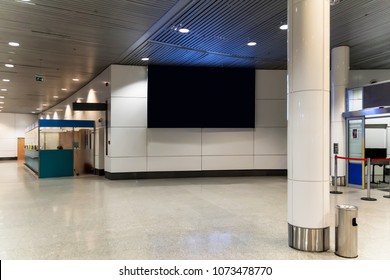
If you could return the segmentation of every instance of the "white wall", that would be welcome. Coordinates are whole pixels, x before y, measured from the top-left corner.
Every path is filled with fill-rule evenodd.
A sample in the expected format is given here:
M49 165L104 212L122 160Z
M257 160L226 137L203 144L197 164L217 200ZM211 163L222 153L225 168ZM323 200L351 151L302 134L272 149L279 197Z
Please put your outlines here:
M386 81L390 80L390 70L384 69L381 69L377 70L350 70L349 77L349 81L348 88L352 88L359 87L366 85L370 85L371 81L375 80L378 82Z
M17 156L17 137L25 137L25 128L33 123L37 118L35 115L29 114L0 113L0 158L15 157Z
M110 111L109 148L105 163L105 171L113 172L168 171L255 169L287 169L287 163L286 79L286 71L278 71L260 70L256 71L256 129L202 129L198 128L164 129L147 129L147 67L112 65L111 69L112 85Z

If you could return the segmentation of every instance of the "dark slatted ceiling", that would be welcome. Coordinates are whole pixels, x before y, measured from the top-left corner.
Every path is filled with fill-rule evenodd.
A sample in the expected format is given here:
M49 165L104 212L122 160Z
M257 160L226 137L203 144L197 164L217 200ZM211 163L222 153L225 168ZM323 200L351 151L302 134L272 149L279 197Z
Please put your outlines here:
M204 65L224 67L254 67L258 69L287 69L287 32L279 29L280 24L287 21L287 0L104 0L31 0L30 5L13 0L0 0L0 88L7 87L8 91L0 93L4 98L3 112L29 113L45 103L50 107L74 93L112 63L136 65L162 64L183 65ZM390 0L342 0L337 6L331 6L331 47L350 45L351 69L390 69ZM33 76L38 73L46 76L45 83L36 83ZM176 29L180 27L190 28L190 34L181 34ZM22 45L17 48L8 47L8 41L17 41ZM249 41L257 41L257 46L249 47L245 44ZM16 68L6 68L2 65L13 62ZM80 82L74 83L71 78L80 77ZM141 61L141 57L150 57L148 62ZM6 78L13 81L7 84L1 81ZM60 99L53 99L53 95L59 95ZM67 91L60 90L67 87Z

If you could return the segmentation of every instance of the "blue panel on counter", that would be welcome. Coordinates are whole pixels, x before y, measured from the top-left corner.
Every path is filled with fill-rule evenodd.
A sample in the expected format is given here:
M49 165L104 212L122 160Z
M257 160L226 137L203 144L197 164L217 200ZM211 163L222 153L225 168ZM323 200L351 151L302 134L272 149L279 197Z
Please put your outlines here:
M73 163L73 150L71 149L67 150L40 150L40 168L39 177L42 178L60 177L73 176L73 170L74 172Z
M39 120L39 126L42 127L84 127L93 128L94 126L94 121L90 120L50 120L43 119Z

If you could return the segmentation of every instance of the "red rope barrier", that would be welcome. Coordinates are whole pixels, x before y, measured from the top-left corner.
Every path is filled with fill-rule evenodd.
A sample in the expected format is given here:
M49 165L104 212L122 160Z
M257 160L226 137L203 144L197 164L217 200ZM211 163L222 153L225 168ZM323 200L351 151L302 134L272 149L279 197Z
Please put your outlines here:
M364 161L368 159L366 158L355 158L345 157L337 156L336 154L336 158L340 159L351 160L363 160L361 161L365 160Z
M364 161L368 159L369 158L358 158L344 157L336 155L336 158L340 159L349 160L360 160ZM371 158L371 161L375 160L376 161L390 161L390 158Z

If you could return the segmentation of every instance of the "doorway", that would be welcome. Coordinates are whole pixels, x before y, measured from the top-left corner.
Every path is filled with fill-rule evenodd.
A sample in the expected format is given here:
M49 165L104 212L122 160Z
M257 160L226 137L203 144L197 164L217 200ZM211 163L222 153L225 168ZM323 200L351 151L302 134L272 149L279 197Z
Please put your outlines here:
M347 119L347 144L348 158L364 158L364 149L365 145L364 141L365 137L365 117L359 117ZM363 186L365 172L364 165L364 161L360 160L348 160L347 166L348 182L349 185L362 188Z
M25 158L25 138L19 137L17 139L17 160L24 160Z

